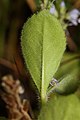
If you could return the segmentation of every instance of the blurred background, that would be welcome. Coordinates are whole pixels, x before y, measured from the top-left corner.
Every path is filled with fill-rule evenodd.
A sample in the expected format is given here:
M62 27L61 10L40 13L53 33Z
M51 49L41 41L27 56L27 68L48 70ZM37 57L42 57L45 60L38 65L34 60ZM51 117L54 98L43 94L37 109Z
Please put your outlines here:
M5 59L8 60L13 61L13 58L18 59L15 57L18 57L17 54L21 54L21 51L18 51L20 46L20 40L22 27L24 23L37 9L39 5L39 3L34 1L41 1L39 0L22 0L24 1L20 0L0 0L0 57ZM71 52L73 52L77 50L78 49L79 51L80 40L80 36L79 32L80 28L80 23L76 24L78 25L74 24L70 25L72 26L68 25L67 27L69 36L68 34L67 36L71 38L68 39L72 39L71 41L69 40L68 50ZM72 11L70 10L75 9L79 10L80 8L80 1L78 0L64 0L66 7L66 11ZM56 5L57 9L59 5L62 0L59 0L58 4L56 0L56 4L55 3L54 1L55 6ZM66 14L66 13L67 12L63 13ZM72 45L71 43L72 40Z

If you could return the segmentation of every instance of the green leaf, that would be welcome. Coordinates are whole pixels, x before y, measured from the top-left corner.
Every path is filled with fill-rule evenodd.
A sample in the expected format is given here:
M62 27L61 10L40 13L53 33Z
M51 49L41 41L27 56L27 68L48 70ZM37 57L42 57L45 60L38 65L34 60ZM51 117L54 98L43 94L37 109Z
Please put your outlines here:
M50 14L49 11L45 10L44 10L37 14L37 15L35 14L25 23L23 28L21 41L22 51L26 64L36 85L41 95L41 99L45 99L46 95L47 88L53 76L57 70L64 51L65 50L66 42L65 35L61 26L57 19Z
M80 64L80 55L76 54L64 54L64 56L62 60L61 65L58 70L56 74L55 75L56 79L59 79L68 74L71 73L76 69L78 71L76 72L78 76L79 74L80 66L79 62Z
M77 57L75 56L71 58L71 55L69 58L71 59L68 59L66 57L66 61L65 62L67 62L67 59L69 61L68 62L69 63L66 63L60 67L58 70L56 75L54 76L59 79L58 81L60 82L54 85L56 86L50 86L48 90L48 95L49 95L54 92L56 92L60 94L70 94L76 91L80 84L79 71L80 71L79 62L80 60L78 59L73 59ZM64 61L62 62L64 63Z
M63 78L59 84L57 85L56 86L54 90L55 91L59 93L60 94L70 94L76 91L79 86L79 79L77 75L76 76L74 71L73 74L69 74Z
M73 71L72 73L65 75L62 79L61 77L61 81L54 86L50 87L48 90L48 91L47 95L50 96L48 95L55 93L53 92L57 92L59 94L70 94L76 91L79 86L79 82L80 84L79 79L77 75L76 71Z
M65 96L60 96L52 97L50 101L43 107L39 116L38 120L80 120L80 101L77 96L72 94L73 95Z
M41 6L40 5L41 0L35 0L37 7Z

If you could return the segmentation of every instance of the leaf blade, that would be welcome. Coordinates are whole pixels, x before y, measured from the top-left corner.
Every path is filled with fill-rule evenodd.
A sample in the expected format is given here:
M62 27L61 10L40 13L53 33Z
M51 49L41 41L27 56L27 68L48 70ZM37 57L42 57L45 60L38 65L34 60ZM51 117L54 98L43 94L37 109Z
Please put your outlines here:
M79 63L80 59L79 58L77 59L70 59L73 61L70 61L67 63L61 66L60 67L57 72L57 74L55 74L56 79L58 79L58 83L53 86L50 86L48 89L48 93L47 91L48 95L55 93L53 92L57 92L59 94L64 94L62 95L66 94L70 94L74 92L78 89L80 83L79 74L80 68L79 67Z
M61 26L55 17L52 16L47 10L43 10L43 11L37 14L38 15L33 15L24 26L22 34L22 40L21 42L23 55L26 63L33 79L40 93L43 98L44 99L46 95L47 88L49 84L50 81L57 70L64 51L65 50L66 42L64 33Z
M56 96L55 98L53 95L49 102L44 106L43 107L40 114L38 118L38 120L79 120L80 118L80 113L79 115L80 107L80 101L78 97L74 94L70 94L72 95L64 96Z

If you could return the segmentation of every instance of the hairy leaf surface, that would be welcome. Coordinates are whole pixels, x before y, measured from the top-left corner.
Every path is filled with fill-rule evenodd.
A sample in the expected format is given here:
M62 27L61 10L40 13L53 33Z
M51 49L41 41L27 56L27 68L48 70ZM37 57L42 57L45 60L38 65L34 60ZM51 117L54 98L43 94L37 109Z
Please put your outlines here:
M67 59L63 61L64 65L63 63L58 70L56 76L55 74L56 80L57 78L59 82L56 84L54 85L56 86L50 86L48 90L48 94L50 95L51 93L56 92L60 94L70 94L76 91L80 84L80 79L79 74L80 76L79 70L80 72L80 64L79 66L80 59L75 56L71 57L71 56L67 58L69 59L65 58Z
M39 117L38 120L80 120L80 102L79 98L75 95L71 94L73 95L63 96L57 96L52 98L42 109Z
M50 11L44 10L37 14L34 14L25 24L23 28L21 42L22 50L25 61L33 79L38 89L41 94L41 97L45 98L48 85L51 80L53 76L57 70L64 51L65 50L66 42L65 35L61 26L57 19L50 14L49 12Z

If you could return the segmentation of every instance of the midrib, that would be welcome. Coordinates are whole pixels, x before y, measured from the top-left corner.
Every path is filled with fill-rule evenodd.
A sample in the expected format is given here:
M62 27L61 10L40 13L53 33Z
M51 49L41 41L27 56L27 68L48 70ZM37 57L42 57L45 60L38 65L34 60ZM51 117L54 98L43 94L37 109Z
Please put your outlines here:
M43 27L42 31L43 35L42 40L42 45L41 58L41 69L42 67L41 76L41 96L42 102L45 102L45 97L46 99L45 95L44 82L44 35L45 29L44 31L45 27L45 17L44 15L43 22L42 27Z

